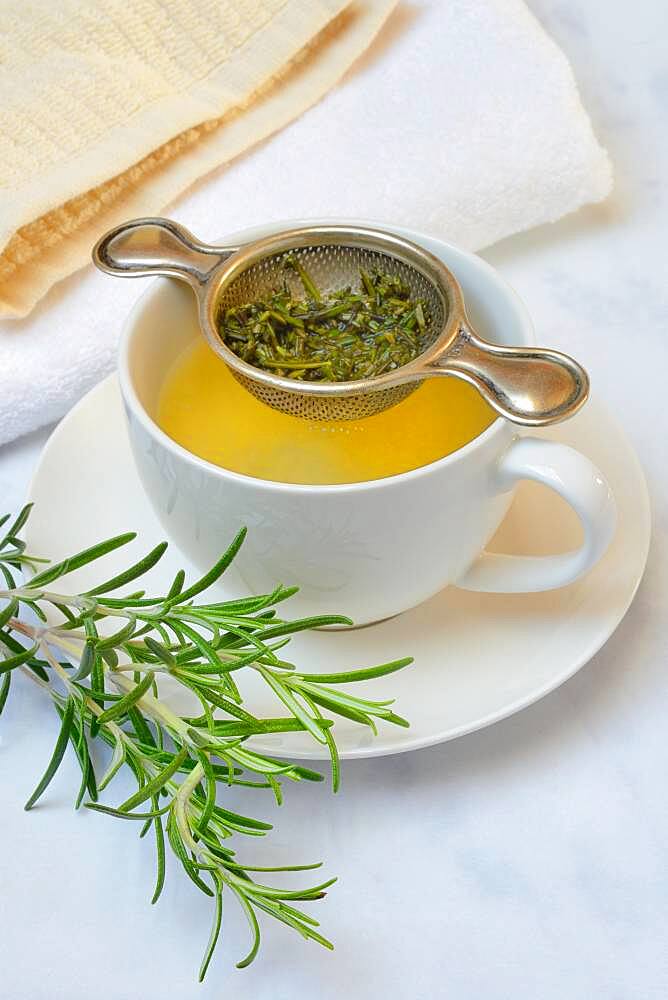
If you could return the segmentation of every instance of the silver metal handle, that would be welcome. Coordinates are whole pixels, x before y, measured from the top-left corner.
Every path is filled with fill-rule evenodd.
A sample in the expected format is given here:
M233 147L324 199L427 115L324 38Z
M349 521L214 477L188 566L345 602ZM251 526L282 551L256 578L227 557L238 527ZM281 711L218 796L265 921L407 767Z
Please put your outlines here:
M465 380L472 384L495 410L512 422L529 426L540 426L555 423L573 415L585 402L589 393L589 380L586 372L575 360L560 352L539 348L497 346L481 339L463 324L456 342L444 355L430 365L429 374L451 375Z
M148 217L136 219L110 230L96 244L92 252L93 261L100 270L116 276L127 277L140 277L150 275L169 275L183 280L197 290L205 283L212 270L236 251L238 247L213 246L201 243L184 227L168 219Z

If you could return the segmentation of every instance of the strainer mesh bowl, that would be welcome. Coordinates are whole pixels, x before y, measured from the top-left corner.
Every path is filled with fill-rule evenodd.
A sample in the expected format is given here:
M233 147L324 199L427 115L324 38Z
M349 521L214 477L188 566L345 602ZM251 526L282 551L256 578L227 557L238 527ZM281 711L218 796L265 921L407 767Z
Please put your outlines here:
M303 297L304 290L297 274L284 266L287 256L295 258L306 269L321 292L327 294L348 286L359 287L361 270L372 271L378 269L400 278L410 291L411 298L425 300L427 324L423 340L423 351L428 349L442 332L447 314L446 296L418 268L396 256L364 246L342 243L325 243L288 249L253 260L246 267L222 285L216 304L217 319L228 309L262 299L286 283L295 297ZM352 383L304 382L276 377L258 369L257 377L227 356L227 362L238 381L257 398L275 408L301 418L333 421L359 419L379 412L401 401L421 384L421 379L390 386L379 383L379 377L359 381L359 393L341 389Z

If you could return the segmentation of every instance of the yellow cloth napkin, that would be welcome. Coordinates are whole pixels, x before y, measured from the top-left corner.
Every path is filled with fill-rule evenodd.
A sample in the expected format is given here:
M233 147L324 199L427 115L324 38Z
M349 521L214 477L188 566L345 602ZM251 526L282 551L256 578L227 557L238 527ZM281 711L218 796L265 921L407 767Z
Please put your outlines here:
M52 285L88 261L91 245L102 232L128 217L156 213L197 178L235 156L296 117L332 87L379 30L397 0L163 0L31 0L0 0L0 91L3 97L0 109L0 316L25 316Z

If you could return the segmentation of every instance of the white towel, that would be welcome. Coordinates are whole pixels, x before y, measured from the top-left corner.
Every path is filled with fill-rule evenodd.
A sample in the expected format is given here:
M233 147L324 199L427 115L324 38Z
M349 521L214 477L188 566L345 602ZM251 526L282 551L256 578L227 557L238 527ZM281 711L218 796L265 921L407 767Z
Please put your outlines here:
M334 92L270 140L206 179L168 211L205 241L265 221L303 217L360 217L411 226L475 250L520 230L549 221L609 194L612 173L607 155L596 141L565 57L520 0L429 0L400 6L376 42ZM0 443L56 419L112 368L123 320L145 283L110 278L88 269L56 286L27 319L0 325Z

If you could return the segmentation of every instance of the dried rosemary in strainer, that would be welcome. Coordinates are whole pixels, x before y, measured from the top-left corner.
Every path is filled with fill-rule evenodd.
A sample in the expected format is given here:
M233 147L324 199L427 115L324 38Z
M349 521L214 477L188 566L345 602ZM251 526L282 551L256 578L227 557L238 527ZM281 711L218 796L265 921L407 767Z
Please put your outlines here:
M279 375L306 381L350 381L377 376L403 366L423 352L425 346L423 336L428 326L427 306L424 299L412 299L407 285L397 276L380 270L360 271L360 286L355 290L351 285L325 294L318 289L309 273L294 256L287 256L284 267L298 274L305 293L305 298L295 298L287 281L264 299L221 311L218 320L219 333L229 349L247 363Z

